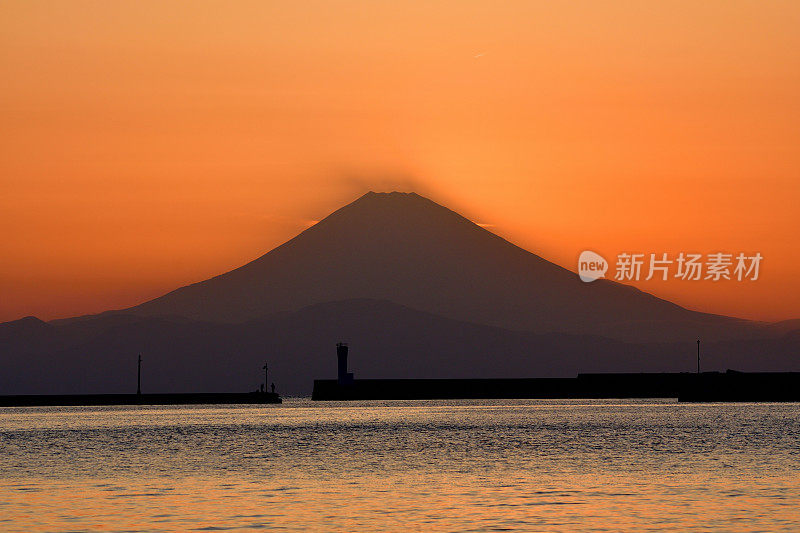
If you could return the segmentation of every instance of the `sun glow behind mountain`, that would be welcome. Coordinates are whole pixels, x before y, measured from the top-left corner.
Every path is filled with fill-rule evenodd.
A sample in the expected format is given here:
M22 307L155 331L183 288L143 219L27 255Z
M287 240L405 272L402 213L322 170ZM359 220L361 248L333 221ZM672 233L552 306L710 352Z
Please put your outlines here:
M642 288L692 308L760 319L779 319L800 316L799 250L794 237L798 221L800 146L799 5L792 3L553 4L548 2L400 4L359 2L296 4L239 1L235 5L122 2L96 4L12 2L0 6L0 65L5 73L0 105L0 321L31 314L53 318L128 306L238 266L275 247L367 190L414 190L456 210L527 249L570 269L583 248L611 256L619 252L758 251L766 257L761 279L753 284L640 283Z

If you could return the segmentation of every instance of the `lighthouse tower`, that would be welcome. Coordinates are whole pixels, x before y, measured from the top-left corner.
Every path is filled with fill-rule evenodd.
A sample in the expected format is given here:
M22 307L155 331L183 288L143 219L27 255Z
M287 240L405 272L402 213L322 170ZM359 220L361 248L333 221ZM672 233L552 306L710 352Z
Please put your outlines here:
M338 384L350 384L354 381L353 373L347 372L348 344L340 342L336 344L338 363Z

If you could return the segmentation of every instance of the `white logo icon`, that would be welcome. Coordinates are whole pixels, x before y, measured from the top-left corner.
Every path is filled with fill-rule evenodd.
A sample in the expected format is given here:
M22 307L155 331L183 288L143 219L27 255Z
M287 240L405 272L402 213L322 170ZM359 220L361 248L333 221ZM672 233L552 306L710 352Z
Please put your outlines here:
M592 251L586 250L580 253L578 264L578 275L583 282L591 282L604 277L608 269L608 262L602 256Z

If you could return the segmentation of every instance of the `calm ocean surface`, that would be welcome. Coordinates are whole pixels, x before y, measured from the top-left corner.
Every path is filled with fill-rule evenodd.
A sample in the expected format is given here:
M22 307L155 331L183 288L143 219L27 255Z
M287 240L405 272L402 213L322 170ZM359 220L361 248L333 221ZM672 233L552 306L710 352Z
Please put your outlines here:
M800 531L800 404L685 405L667 401L439 401L321 403L289 399L281 406L229 406L0 409L0 531L204 531L270 529L290 530L485 531Z

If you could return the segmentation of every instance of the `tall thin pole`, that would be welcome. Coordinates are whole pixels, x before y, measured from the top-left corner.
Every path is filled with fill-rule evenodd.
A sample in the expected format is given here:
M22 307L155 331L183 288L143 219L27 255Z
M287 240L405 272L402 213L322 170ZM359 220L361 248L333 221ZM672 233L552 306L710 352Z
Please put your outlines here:
M265 376L264 391L267 392L268 390L268 383L269 385L268 378L268 366L266 362L263 368L265 372Z
M697 372L699 375L700 371L700 341L698 338L697 343Z
M138 365L137 386L137 395L141 395L141 363L142 361L141 354L139 354L138 359Z

